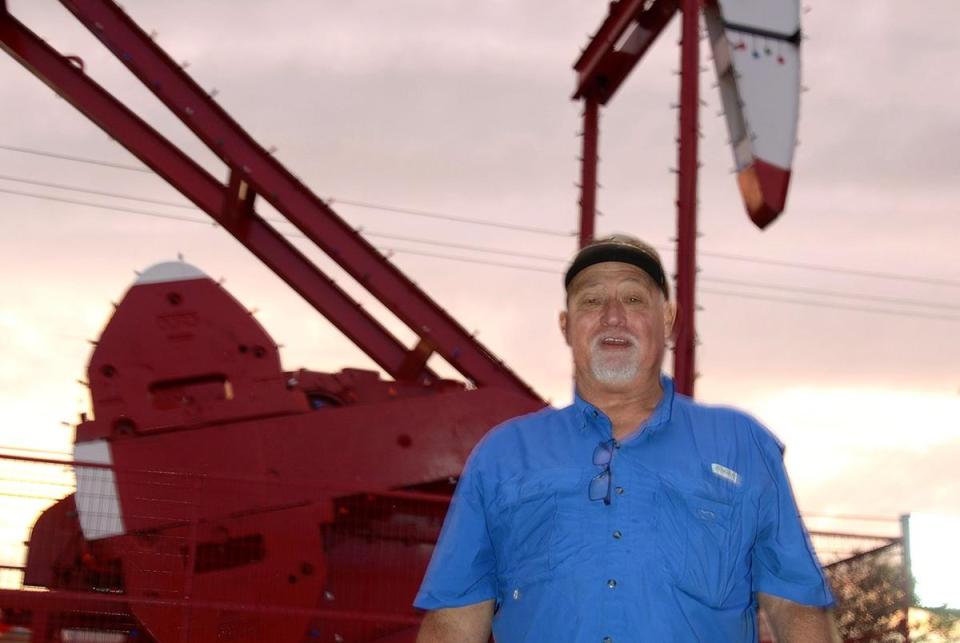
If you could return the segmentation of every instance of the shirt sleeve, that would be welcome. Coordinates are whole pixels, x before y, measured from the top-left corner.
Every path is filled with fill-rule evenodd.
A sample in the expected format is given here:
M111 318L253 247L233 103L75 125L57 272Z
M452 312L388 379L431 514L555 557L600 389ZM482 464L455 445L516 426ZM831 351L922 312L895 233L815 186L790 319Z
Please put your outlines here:
M760 445L769 478L760 496L758 534L752 556L753 590L783 598L801 604L813 606L828 606L834 604L834 599L801 520L783 462L782 447L764 428Z
M471 456L459 481L449 507L441 532L419 591L414 601L414 607L426 610L465 606L496 598L497 591L495 554L488 532L483 491L477 464L476 451Z

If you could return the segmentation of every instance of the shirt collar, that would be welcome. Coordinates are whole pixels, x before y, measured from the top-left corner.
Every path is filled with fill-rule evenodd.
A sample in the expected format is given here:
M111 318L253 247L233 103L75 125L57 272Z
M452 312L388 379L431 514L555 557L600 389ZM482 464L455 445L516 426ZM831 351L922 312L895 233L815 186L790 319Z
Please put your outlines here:
M663 395L651 415L642 425L644 432L659 430L667 424L671 418L674 398L674 383L671 377L661 373L660 378ZM580 429L585 430L589 427L595 426L599 423L609 430L610 424L609 418L599 409L582 398L574 386L574 397L572 406L582 420Z

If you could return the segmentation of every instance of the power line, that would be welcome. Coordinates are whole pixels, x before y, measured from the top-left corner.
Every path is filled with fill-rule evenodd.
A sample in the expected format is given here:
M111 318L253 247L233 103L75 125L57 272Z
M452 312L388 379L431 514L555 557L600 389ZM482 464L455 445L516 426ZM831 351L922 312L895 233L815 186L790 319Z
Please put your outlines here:
M426 211L390 206L334 197L329 197L324 201L329 205L338 203L355 207L380 210L409 215L496 228L506 229L558 237L570 238L576 236L576 232L564 232L551 229L462 217ZM126 170L142 172L153 174L152 170L146 168L109 162L88 158L61 154L32 149L0 144L0 148L12 151L41 156ZM131 198L127 196L104 194L108 196L117 196L121 198ZM64 189L78 189L68 187L50 185Z
M108 197L124 199L157 205L161 205L189 209L198 209L190 204L154 199L119 193L110 192L65 185L57 183L46 182L0 174L0 179L8 181L28 184L38 186Z
M551 229L513 224L491 222L486 220L461 217L432 212L350 200L330 197L325 201L331 205L335 203L359 207L430 218L512 230L566 238L576 237L577 232L565 232Z
M394 253L436 258L469 263L514 269L558 275L563 272L552 269L526 265L508 263L458 256L427 252L409 249L388 247L389 248L377 248L389 256Z
M177 221L195 223L203 223L209 225L218 225L214 222L203 221L189 217L129 208L87 202L63 197L59 197L48 195L44 195L0 188L0 193L4 193L69 204L96 208L113 211L131 213L140 215Z
M700 276L702 281L755 288L769 289L793 292L812 295L842 298L912 306L918 306L945 310L960 311L960 305L948 304L944 303L902 298L861 294L796 286L788 286L781 284L774 284L706 276Z
M884 309L815 301L765 295L755 295L747 293L702 288L697 292L709 294L764 301L770 301L816 307L847 310L861 312L866 312L913 318L922 318L935 320L960 322L960 316L937 315L919 312L909 312Z
M8 145L0 144L1 149L39 156L71 161L102 166L117 169L153 174L153 170L145 167L129 165L117 163L84 157L74 156Z
M367 231L361 228L359 230L364 236L432 245L478 252L482 252L522 258L564 263L569 260L551 256L512 251L496 248L466 244L462 244L389 234L379 232Z
M156 205L162 205L200 211L195 205L147 198L126 194L91 189L0 174L0 179L8 181L88 194L136 201ZM375 232L365 232L368 236L436 245L519 257L561 262L566 260L555 257L515 252L493 248L484 248L463 244L440 242ZM264 217L267 222L289 224L289 220ZM12 193L37 198L48 198L43 195L11 191ZM163 216L158 213L151 213L156 216ZM84 205L95 205L86 203Z
M960 317L865 307L797 299L706 289L700 288L699 292L710 294L717 294L748 299L789 303L817 307L849 310L899 316L951 321L960 321ZM182 222L217 226L216 223L188 217L92 203L76 200L4 189L0 188L0 192L83 206L130 213ZM557 270L527 265L507 263L452 255L397 248L377 248L382 252L415 255L462 262L551 274L562 274ZM738 283L752 287L773 288L789 291L792 287L746 282ZM287 237L307 238L299 233L285 233ZM937 307L936 303L925 303L924 306ZM829 296L844 296L839 293L833 293ZM810 292L815 289L802 289ZM858 295L849 295L851 299ZM904 300L912 303L916 300ZM731 283L735 280L725 280ZM706 281L708 277L701 277Z
M894 297L870 295L786 285L754 282L707 276L701 276L702 281L755 288L781 290L817 296L836 297L866 301L923 307L954 311L960 310L960 306L942 303ZM359 230L369 237L403 241L436 246L522 258L561 263L566 263L566 259L545 255L513 251L492 247L433 240L371 231ZM136 196L69 186L63 184L38 181L0 174L0 179L59 189L144 202L153 204L166 205L199 211L195 206L167 201L141 198ZM175 218L167 214L122 208L111 208L116 210L141 214L162 218ZM95 207L112 207L103 205L64 199L61 201ZM35 198L53 198L48 196L22 192L10 191L12 193ZM286 219L265 218L270 223L289 224ZM207 222L191 219L191 222L202 223ZM475 263L485 263L476 259ZM516 266L525 269L529 266Z
M705 275L699 278L704 281L739 286L787 291L817 296L834 297L955 311L960 311L960 306L912 299L852 293L778 284L762 283L715 277ZM522 258L561 263L568 260L552 256L506 250L499 248L432 240L372 231L361 230L365 236L400 241ZM136 196L69 186L63 184L32 180L0 174L0 179L4 180L84 193L189 209L199 211L195 206L167 201L143 198ZM109 206L65 199L59 199L63 202L95 207L103 207L121 211L177 220L187 220L171 215ZM9 191L11 193L35 198L54 199L54 197L23 192ZM286 219L265 218L272 223L289 224ZM519 269L530 269L530 266L516 265ZM190 222L207 223L207 222L190 218ZM480 260L472 260L473 263L490 263Z
M780 260L706 250L697 250L700 256L751 263L863 277L912 282L939 286L960 287L960 281L919 275L909 275L803 262ZM576 232L567 232L551 229L516 225L462 217L445 214L340 198L331 196L325 201L329 204L340 203L357 207L470 224L535 233L551 236L568 238L576 235ZM147 173L154 173L146 168L121 164L21 147L0 144L0 148L18 152ZM111 195L103 193L105 195L158 203L154 201L135 198L128 195ZM64 186L51 186L66 189L86 190ZM181 204L176 204L176 207L191 207ZM175 205L164 201L163 205ZM20 180L5 177L9 180Z
M929 319L960 322L960 316L935 315L919 312L910 312L849 305L811 300L794 299L781 297L700 288L697 292L757 300L796 304L822 308L837 309ZM415 255L440 258L450 260L491 265L501 267L556 274L561 275L560 271L521 265L487 261L437 253L427 253L415 250L396 248L388 248L393 253Z
M915 275L909 275L847 268L817 264L769 259L733 254L698 250L699 255L723 259L785 267L866 277L913 282L942 286L960 287L960 280L953 280Z

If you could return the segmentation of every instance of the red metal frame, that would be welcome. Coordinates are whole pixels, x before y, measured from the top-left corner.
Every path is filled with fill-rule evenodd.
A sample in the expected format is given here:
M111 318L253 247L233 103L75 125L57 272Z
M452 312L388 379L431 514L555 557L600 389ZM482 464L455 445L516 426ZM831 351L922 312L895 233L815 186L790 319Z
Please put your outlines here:
M581 160L581 190L580 207L581 211L579 231L579 247L582 248L590 243L594 237L596 210L599 122L599 104L595 98L584 98L583 131L583 148Z
M678 8L678 0L617 0L610 3L609 14L574 65L578 76L574 99L593 97L602 105L606 104L666 26Z
M230 181L227 187L212 179L197 165L6 12L0 18L0 40L5 50L226 228L392 376L430 382L436 378L425 366L434 350L475 385L505 387L539 400L535 392L354 230L255 141L141 29L117 5L106 0L62 1L65 6L129 68L164 104L230 168ZM253 212L254 196L262 196L418 335L419 347L408 351L308 260Z
M696 272L697 204L699 117L699 0L682 0L681 68L677 190L677 267L676 288L677 316L674 334L674 375L677 391L693 397L696 377L695 357L696 345L695 315L696 309Z
M47 508L32 528L22 586L49 589L0 594L0 617L7 624L29 624L34 641L53 641L63 628L120 629L142 641L200 640L296 642L315 639L303 632L319 631L327 643L341 637L369 643L413 643L418 616L410 606L438 533L453 486L472 447L493 426L511 417L537 410L541 404L519 390L492 386L470 390L460 383L441 379L431 386L381 379L376 372L345 369L339 373L283 372L274 340L216 281L188 272L178 279L152 280L155 270L145 272L121 300L96 345L87 373L94 413L75 428L78 448L98 443L108 448L110 464L74 462L78 490ZM61 460L19 457L17 461L60 470ZM237 636L216 633L236 620ZM97 599L106 593L117 596L111 605Z
M0 46L228 231L382 367L394 380L352 368L336 373L282 372L275 343L247 312L212 280L184 274L181 279L136 283L121 302L96 345L87 373L95 415L76 426L77 445L104 445L113 461L101 479L105 490L72 494L47 509L33 527L24 579L49 591L0 592L3 622L30 624L33 641L54 641L67 626L121 629L143 641L251 640L221 631L227 617L264 632L258 640L295 641L316 630L320 639L412 643L419 618L409 607L429 556L454 483L472 446L496 423L544 406L536 393L253 140L116 5L105 0L63 0L63 4L227 165L230 178L225 186L8 13L0 0ZM410 350L255 212L259 194L415 332L418 343ZM435 351L475 386L439 379L426 363ZM97 518L105 512L106 532L88 534L80 518ZM90 496L114 499L93 513L82 505ZM209 562L226 551L241 558ZM77 462L78 475L96 470ZM336 605L325 595L335 586Z
M584 99L584 138L582 162L580 236L581 247L593 238L594 232L597 165L598 105L606 104L665 27L679 7L682 11L677 189L677 250L676 299L678 311L674 335L674 378L678 392L693 397L696 376L695 357L696 340L695 320L696 302L695 298L697 215L699 77L699 0L619 0L611 4L609 14L573 68L579 73L573 99Z

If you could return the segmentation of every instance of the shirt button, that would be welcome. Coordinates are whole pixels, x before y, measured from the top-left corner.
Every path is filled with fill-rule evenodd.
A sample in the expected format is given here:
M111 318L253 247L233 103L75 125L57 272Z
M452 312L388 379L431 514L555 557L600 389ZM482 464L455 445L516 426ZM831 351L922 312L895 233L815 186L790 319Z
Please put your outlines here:
M617 495L623 495L624 493L624 488L620 486L615 487L615 491Z
M619 530L615 530L612 534L613 538L618 540L622 538L622 532Z
M607 586L612 589L616 588L618 582L614 579L609 579L607 582Z
M606 636L602 639L602 643L613 643L613 641L612 637Z

